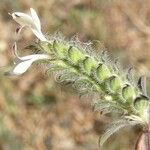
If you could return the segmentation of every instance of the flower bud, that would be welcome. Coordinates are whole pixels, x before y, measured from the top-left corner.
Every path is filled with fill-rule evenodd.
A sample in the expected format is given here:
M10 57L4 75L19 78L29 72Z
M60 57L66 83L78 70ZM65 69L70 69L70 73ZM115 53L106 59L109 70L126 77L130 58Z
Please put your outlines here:
M65 58L67 53L67 51L65 50L69 49L69 45L64 45L66 44L59 43L55 40L53 43L53 49L60 59L61 58Z
M122 84L121 79L117 76L112 76L111 78L110 76L109 84L110 85L108 85L110 89L114 92L116 92L121 88Z
M150 103L149 98L143 95L141 95L141 96L136 98L134 102L134 106L135 108L139 113L139 114L141 117L145 122L149 122L150 117L149 116Z
M78 49L74 47L70 47L68 50L68 55L72 63L73 62L75 64L79 64L77 63L81 60L83 60L84 56Z
M137 110L143 110L148 106L149 102L149 101L148 97L145 97L144 95L140 95L142 96L136 98L134 102L134 105Z
M122 92L122 96L127 102L131 103L135 97L136 95L134 87L128 84L124 87L123 86Z
M108 67L104 64L99 64L99 65L96 71L98 79L101 81L104 81L105 79L110 77L111 75L111 73Z
M85 71L88 75L90 75L93 68L96 67L96 61L92 58L90 57L86 57L83 61L83 67Z

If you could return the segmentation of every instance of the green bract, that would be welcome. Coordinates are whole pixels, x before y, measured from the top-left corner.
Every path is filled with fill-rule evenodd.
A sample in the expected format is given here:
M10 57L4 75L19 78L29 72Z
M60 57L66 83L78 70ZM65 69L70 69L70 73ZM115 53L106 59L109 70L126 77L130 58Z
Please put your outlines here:
M99 79L99 81L103 82L104 80L110 77L111 77L111 73L108 67L104 64L99 64L96 70L98 79Z
M110 91L110 92L115 93L119 93L121 88L122 88L122 83L121 79L117 76L112 76L107 80L109 81L106 81L107 86Z
M57 57L61 58L65 58L66 56L66 49L69 49L69 45L66 44L65 46L63 43L59 43L56 41L54 41L53 44L53 49L50 49L54 51L54 52L57 56Z
M78 49L71 46L70 47L68 50L68 59L66 58L68 61L70 58L70 60L73 64L78 65L80 61L84 58L84 56Z
M139 113L140 117L148 123L150 118L149 117L150 106L150 102L148 98L142 95L142 96L136 98L135 102L134 103L135 107Z
M133 86L128 84L126 86L125 84L125 88L124 86L122 90L122 95L125 100L130 103L132 103L135 98L136 98L136 94Z
M90 76L92 73L93 69L97 68L96 67L96 61L92 58L88 56L83 60L83 66L85 73L86 73Z

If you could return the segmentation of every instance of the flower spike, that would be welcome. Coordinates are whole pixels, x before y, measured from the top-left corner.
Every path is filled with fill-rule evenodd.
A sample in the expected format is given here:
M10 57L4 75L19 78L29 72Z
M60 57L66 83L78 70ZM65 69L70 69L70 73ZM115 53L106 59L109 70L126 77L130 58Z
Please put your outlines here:
M65 84L72 84L74 88L78 90L80 96L85 95L89 95L93 94L92 102L95 111L99 111L105 114L111 113L116 115L115 119L119 118L111 124L106 130L104 134L100 137L100 146L102 146L107 139L113 134L122 128L129 126L134 126L138 125L142 127L142 132L146 132L150 135L150 99L147 95L146 86L146 79L142 76L139 80L137 86L134 82L134 77L132 73L132 68L129 68L127 75L125 76L123 72L116 62L113 63L107 55L106 51L102 51L101 57L97 57L92 51L91 43L89 44L82 43L77 39L73 39L70 41L66 40L63 36L58 36L59 34L52 36L49 42L41 32L41 24L37 14L35 10L31 8L31 15L19 12L15 12L11 14L11 15L16 22L20 24L21 28L16 31L19 32L25 26L29 27L33 32L40 40L45 42L40 42L34 46L38 50L42 50L47 54L34 54L21 57L17 54L17 47L16 42L13 47L13 52L15 56L14 64L15 64L14 68L9 72L6 73L6 75L20 75L27 71L30 66L36 61L41 60L47 60L46 63L48 63L48 68L47 72L51 72L55 74L57 81ZM32 49L32 46L28 46L29 49ZM97 98L93 102L93 98ZM148 137L144 135L144 138ZM142 142L143 138L140 138Z

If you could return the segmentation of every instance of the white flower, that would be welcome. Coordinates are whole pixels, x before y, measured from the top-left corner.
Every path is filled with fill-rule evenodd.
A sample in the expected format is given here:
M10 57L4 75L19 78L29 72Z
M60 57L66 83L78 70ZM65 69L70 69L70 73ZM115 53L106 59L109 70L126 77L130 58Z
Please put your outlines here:
M16 56L16 58L14 62L15 66L12 70L12 71L4 73L7 75L20 75L27 71L27 70L31 65L32 63L38 60L50 59L50 56L45 54L34 54L21 57L18 56L16 52L17 48L16 44L15 42L14 48L13 46L15 52L14 52Z
M38 16L36 12L33 8L30 8L31 15L26 14L21 12L15 12L11 14L11 15L15 21L21 25L21 29L22 28L26 26L29 27L32 31L37 37L39 39L42 41L48 41L45 37L41 31L41 24Z

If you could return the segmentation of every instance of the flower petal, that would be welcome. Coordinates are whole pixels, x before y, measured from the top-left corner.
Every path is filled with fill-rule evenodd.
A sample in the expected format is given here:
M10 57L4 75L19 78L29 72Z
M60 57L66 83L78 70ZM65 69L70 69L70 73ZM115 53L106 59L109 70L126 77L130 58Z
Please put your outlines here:
M48 41L45 37L42 32L37 30L33 28L31 28L32 32L35 34L38 39L44 42L44 41Z
M32 17L24 13L18 12L14 12L16 13L12 13L12 16L14 20L22 26L25 26L34 27L35 25L32 19Z
M33 62L39 60L46 59L50 59L50 56L49 55L41 54L32 54L34 55L30 55L22 57L18 57L16 63L16 65L12 71L5 73L7 75L20 75L26 72Z
M41 24L38 16L36 12L33 8L30 8L31 14L31 18L32 16L33 21L35 24L38 30L41 31Z
M32 59L34 61L44 59L50 59L50 56L45 54L32 54L34 55L29 55L21 57L20 58L19 56L20 60L24 61Z
M20 75L27 71L27 70L31 65L33 61L31 60L25 60L27 61L23 61L16 65L13 70L9 72L9 75Z
M25 26L29 27L35 35L35 36L41 40L42 41L48 41L45 37L41 31L41 24L38 16L36 12L33 8L30 8L31 14L31 16L27 14L19 12L15 12L11 14L11 15L15 21L21 25L22 27L21 29ZM17 32L21 31L22 30L17 30Z

